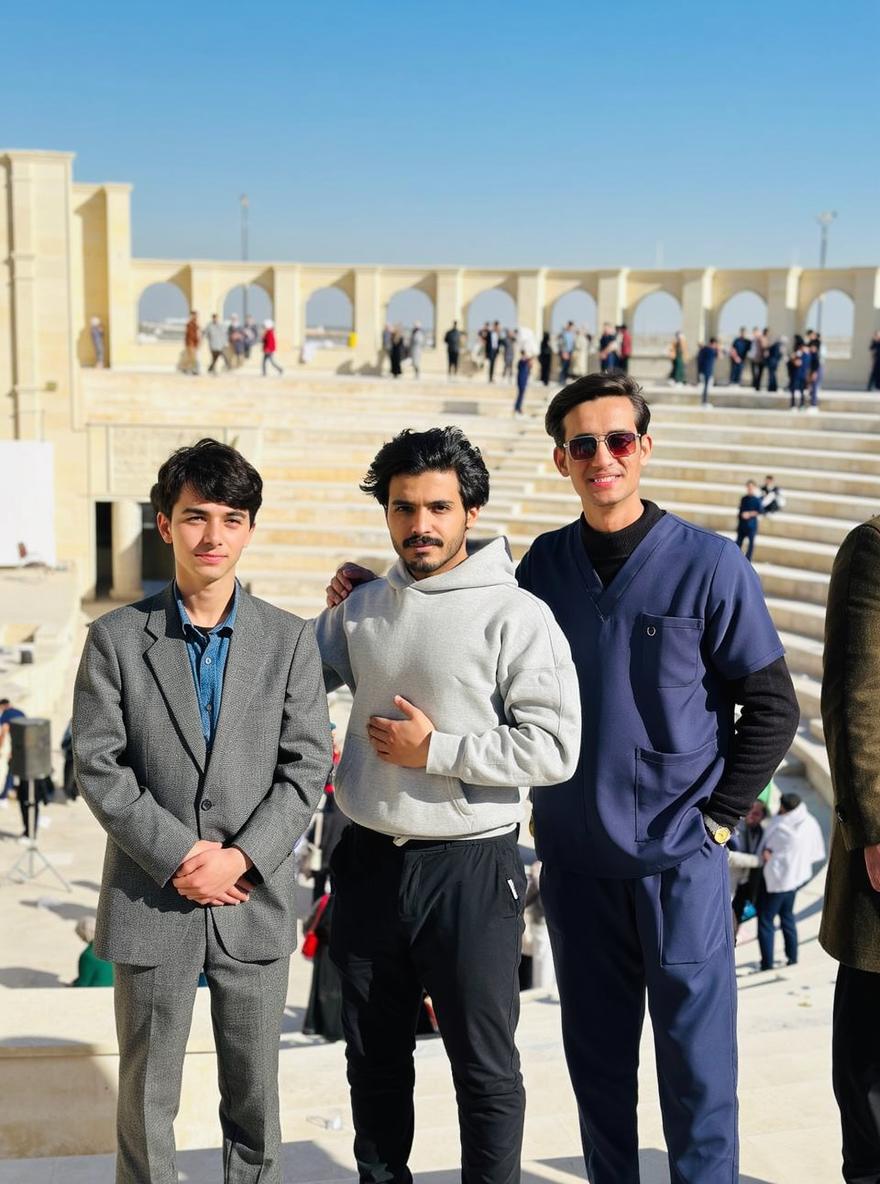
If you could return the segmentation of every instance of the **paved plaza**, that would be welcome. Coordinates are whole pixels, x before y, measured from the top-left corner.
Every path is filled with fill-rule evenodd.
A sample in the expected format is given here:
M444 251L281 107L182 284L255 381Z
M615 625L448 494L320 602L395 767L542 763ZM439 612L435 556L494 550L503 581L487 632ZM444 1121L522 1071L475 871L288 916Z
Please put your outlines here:
M839 1177L839 1132L830 1083L830 1023L835 966L817 943L822 887L821 874L798 895L798 912L803 954L797 967L756 974L757 948L754 920L744 926L737 952L740 1004L742 1184L829 1184ZM64 893L48 873L23 886L5 885L0 890L0 944L10 952L0 973L0 1048L24 1034L15 994L23 987L33 1015L41 1014L39 1035L48 1040L75 1039L66 1013L72 997L62 988L73 976L81 946L73 931L76 920L96 906L103 839L84 802L49 809L50 827L41 833L41 847L74 889ZM300 1031L311 971L307 962L295 954L282 1040L281 1077L285 1178L290 1184L317 1184L354 1179L343 1048L304 1036ZM576 1115L561 1049L559 1005L554 997L538 991L525 994L519 1033L528 1098L524 1155L526 1184L561 1184L584 1177ZM457 1123L448 1064L439 1040L419 1042L417 1057L417 1133L412 1166L421 1184L447 1184L459 1178ZM113 1155L81 1157L6 1160L0 1163L0 1184L112 1184ZM668 1182L649 1031L645 1034L640 1114L644 1184ZM216 1137L179 1153L180 1179L188 1184L214 1184L221 1175L218 1125ZM0 814L0 873L18 856L18 813L14 804ZM780 788L801 792L827 828L828 808L795 774L779 777ZM110 992L90 991L105 1030L112 1031ZM208 1127L215 1121L216 1097L205 1094L192 1100ZM49 1106L42 1118L47 1130L54 1121Z

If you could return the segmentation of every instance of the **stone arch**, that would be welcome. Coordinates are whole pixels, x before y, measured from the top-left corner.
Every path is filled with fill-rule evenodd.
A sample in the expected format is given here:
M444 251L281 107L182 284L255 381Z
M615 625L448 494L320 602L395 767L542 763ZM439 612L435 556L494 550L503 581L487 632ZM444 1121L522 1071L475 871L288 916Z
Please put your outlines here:
M674 333L682 328L683 317L681 304L675 296L665 290L661 289L647 294L638 300L631 313L631 329L633 337L633 351L645 355L656 356L664 354ZM692 349L695 343L689 343Z
M252 315L258 324L267 319L273 319L274 309L272 295L261 283L255 282L250 284L240 284L230 289L222 300L220 313L222 321L227 322L234 312L242 322L246 313Z
M190 311L188 296L179 284L172 281L162 281L149 284L141 291L136 304L136 320L135 329L137 341L144 343L182 339L184 327Z
M316 342L324 342L335 347L347 347L349 334L354 330L354 308L352 299L344 289L336 284L312 290L306 304L305 314L306 338Z
M766 300L756 292L750 289L744 289L730 295L719 308L715 323L714 334L727 345L737 336L741 326L746 326L747 335L751 337L753 328L757 326L762 329L768 325L768 306Z
M851 296L840 288L830 288L818 295L809 306L805 320L800 330L812 329L820 331L829 358L850 358L852 354L852 343L854 331L855 305Z
M583 289L578 287L563 294L552 304L549 327L552 335L556 335L568 321L573 321L577 327L586 327L587 331L595 336L598 322L598 309L596 299Z
M392 295L387 303L385 319L390 324L410 328L418 320L427 334L432 337L435 325L435 310L434 303L429 295L418 286L399 290Z
M502 328L516 328L518 321L516 301L508 292L498 286L478 292L468 304L465 317L465 322L471 344L485 322L499 321Z

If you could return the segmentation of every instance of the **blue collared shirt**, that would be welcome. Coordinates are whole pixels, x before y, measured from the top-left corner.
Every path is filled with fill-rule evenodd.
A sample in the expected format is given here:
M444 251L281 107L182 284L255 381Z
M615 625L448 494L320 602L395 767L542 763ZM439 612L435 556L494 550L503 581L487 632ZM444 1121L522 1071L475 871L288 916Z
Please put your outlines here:
M205 629L192 624L176 584L174 590L194 680L197 700L207 749L211 748L219 717L225 671L228 656L229 642L234 629L239 597L239 586L236 581L231 609L223 623L211 629Z

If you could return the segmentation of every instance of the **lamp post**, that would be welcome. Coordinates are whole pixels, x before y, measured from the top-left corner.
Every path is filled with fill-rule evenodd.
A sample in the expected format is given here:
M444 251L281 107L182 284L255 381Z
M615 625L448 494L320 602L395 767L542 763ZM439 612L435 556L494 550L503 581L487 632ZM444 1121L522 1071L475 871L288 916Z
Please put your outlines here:
M241 225L241 255L242 261L247 261L248 257L248 220L249 200L247 194L242 193L240 197ZM248 314L248 285L246 281L243 287L243 318L246 318Z
M837 211L825 211L819 214L816 219L820 226L820 252L819 267L823 271L826 265L827 251L828 228L837 216ZM824 300L824 292L818 299L816 332L821 336L822 322L822 315Z

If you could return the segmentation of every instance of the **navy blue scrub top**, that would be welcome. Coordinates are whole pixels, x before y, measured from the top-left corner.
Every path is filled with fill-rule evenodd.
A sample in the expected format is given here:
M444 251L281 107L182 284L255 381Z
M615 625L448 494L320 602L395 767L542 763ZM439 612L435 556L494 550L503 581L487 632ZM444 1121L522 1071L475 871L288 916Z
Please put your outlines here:
M539 537L517 568L519 585L546 601L570 643L579 678L583 719L581 758L574 776L566 783L533 791L536 846L540 859L591 875L617 877L643 876L683 861L707 839L701 813L720 779L733 737L734 710L726 684L767 666L784 654L755 571L732 541L666 513L645 537L605 589L583 548L579 521Z

